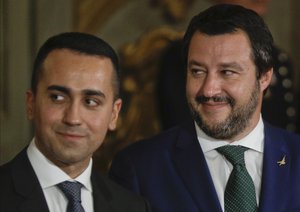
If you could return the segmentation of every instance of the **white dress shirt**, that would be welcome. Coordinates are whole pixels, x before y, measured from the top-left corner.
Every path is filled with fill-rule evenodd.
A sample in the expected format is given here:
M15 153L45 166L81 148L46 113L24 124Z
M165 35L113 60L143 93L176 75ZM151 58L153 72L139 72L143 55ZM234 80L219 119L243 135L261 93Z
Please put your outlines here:
M88 166L84 172L79 176L75 179L73 179L54 164L45 157L38 149L35 144L35 139L33 139L28 147L27 152L30 162L38 178L40 184L42 188L50 212L65 212L66 210L68 201L66 197L63 193L56 185L62 182L67 180L80 182L83 186L81 190L82 205L86 212L94 212L93 203L92 188L90 179L92 167L92 158L90 161Z
M245 159L246 167L254 183L255 187L257 203L259 203L259 196L261 187L262 167L263 162L264 142L264 127L263 122L261 117L256 127L245 137L240 140L235 141L231 143L227 141L223 140L217 140L208 136L195 124L198 140L200 144L210 171L211 176L219 199L221 205L224 212L224 197L225 187L228 180L231 172L233 168L232 164L221 154L215 149L225 145L239 145L250 148L245 153Z

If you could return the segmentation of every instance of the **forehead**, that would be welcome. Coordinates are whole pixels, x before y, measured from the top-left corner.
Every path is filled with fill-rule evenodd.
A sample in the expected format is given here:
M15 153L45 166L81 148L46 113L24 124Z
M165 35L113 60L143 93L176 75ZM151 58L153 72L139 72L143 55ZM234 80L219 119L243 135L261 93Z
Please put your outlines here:
M218 35L208 35L198 32L194 34L191 40L189 48L187 62L188 66L195 65L199 65L207 68L215 71L217 67L241 67L245 70L250 69L256 71L256 66L254 62L254 57L253 57L251 44L248 37L246 33L240 30L233 33L229 33Z
M57 84L70 87L75 89L87 89L84 87L93 87L97 88L106 87L110 87L111 85L113 70L113 66L110 59L106 57L97 56L84 54L69 50L65 49L60 49L58 50L54 50L50 52L44 62L40 79L43 83L50 84Z
M189 47L189 56L194 55L200 55L202 56L209 55L217 57L218 56L231 55L246 55L250 56L252 51L251 43L246 33L241 30L237 30L236 32L217 35L210 35L204 34L200 32L196 32L192 37Z

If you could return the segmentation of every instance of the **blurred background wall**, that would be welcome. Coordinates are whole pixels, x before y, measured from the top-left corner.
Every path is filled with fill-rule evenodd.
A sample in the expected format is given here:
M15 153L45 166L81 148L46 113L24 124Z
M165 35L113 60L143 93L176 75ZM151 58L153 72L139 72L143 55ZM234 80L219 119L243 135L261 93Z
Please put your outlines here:
M126 96L131 100L125 103L118 130L118 134L111 134L102 148L95 156L99 163L99 169L106 170L115 152L140 138L150 136L162 130L158 119L150 116L154 114L158 115L153 101L148 101L154 96L153 83L148 81L155 76L155 64L162 52L163 48L167 46L167 42L177 39L185 29L190 18L213 3L207 0L83 0L0 0L0 40L1 44L0 65L0 164L5 163L29 143L32 137L32 125L26 120L25 93L29 86L32 65L34 57L38 48L49 36L66 31L77 31L88 32L99 36L110 43L120 54L122 64L125 68L128 77L124 78L123 89L132 94ZM270 4L269 11L264 17L274 36L276 43L290 55L295 67L295 90L299 95L300 87L300 29L299 25L300 15L300 0L273 0ZM147 132L136 132L134 127L139 125L144 129L149 128ZM141 124L142 120L151 121L151 126ZM136 78L142 85L142 90L135 81ZM132 124L129 129L123 126ZM131 110L134 106L137 110ZM130 115L124 115L129 111ZM147 95L150 95L147 102Z

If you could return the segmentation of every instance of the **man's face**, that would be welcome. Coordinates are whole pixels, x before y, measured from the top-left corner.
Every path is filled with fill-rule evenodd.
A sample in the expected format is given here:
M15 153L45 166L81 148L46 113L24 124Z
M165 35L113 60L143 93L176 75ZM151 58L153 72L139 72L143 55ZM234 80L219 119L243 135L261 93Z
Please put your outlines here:
M113 89L112 85L113 67L110 59L103 57L87 55L64 49L51 51L43 63L43 69L38 82L36 95L29 91L27 93L27 109L28 117L34 121L36 132L35 131L36 144L39 149L47 158L60 167L68 166L78 164L84 166L88 163L90 158L102 143L105 137L107 130L111 130L115 129L119 111L121 107L121 99L113 101Z
M256 68L251 55L251 47L247 35L243 32L239 30L237 32L228 34L210 36L197 32L193 36L189 46L187 66L187 98L193 115L195 120L201 129L208 135L217 139L226 139L230 141L241 138L250 132L258 122L260 114L263 92L267 87L271 78L272 70L269 71L258 80L256 77Z

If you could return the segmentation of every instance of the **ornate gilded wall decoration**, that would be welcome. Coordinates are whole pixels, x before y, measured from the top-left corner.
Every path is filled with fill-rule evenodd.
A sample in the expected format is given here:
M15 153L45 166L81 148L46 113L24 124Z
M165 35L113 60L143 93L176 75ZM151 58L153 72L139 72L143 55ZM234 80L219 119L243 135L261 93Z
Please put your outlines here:
M96 155L97 161L99 161L98 168L104 171L108 168L111 160L117 151L130 144L140 139L152 136L161 131L161 129L157 103L157 92L156 94L158 74L160 69L161 56L167 46L172 42L181 38L182 34L176 31L166 27L167 28L159 28L145 33L134 43L130 43L123 46L120 51L120 56L122 71L122 75L123 107L119 121L119 126L115 132L111 133L102 148Z
M106 20L115 12L131 0L83 0L74 0L74 29L78 31L85 32L93 33L97 31ZM178 22L183 20L187 13L189 8L195 0L149 0L149 4L155 7L162 8L164 14L167 19L174 22Z
M100 0L102 1L96 0L74 0L74 26L75 30L83 32L93 33L98 30L101 25L119 8L125 4L128 0Z
M161 7L164 11L164 13L168 19L169 18L172 21L177 22L183 20L187 13L190 5L192 4L194 0L150 0L151 4L155 6Z
M122 78L123 106L116 131L109 134L104 144L98 152L94 155L96 168L102 172L106 172L116 152L128 145L140 139L152 136L162 130L161 122L158 110L157 85L158 77L162 55L170 43L181 38L183 34L168 27L161 27L150 31L144 32L142 36L135 42L122 46L119 52L122 70ZM75 30L92 33L96 32L107 19L116 11L131 0L88 0L82 1L78 0L74 0L75 4ZM178 22L184 19L193 0L145 0L145 4L149 4L150 10L152 6L161 8L168 19L174 22Z

